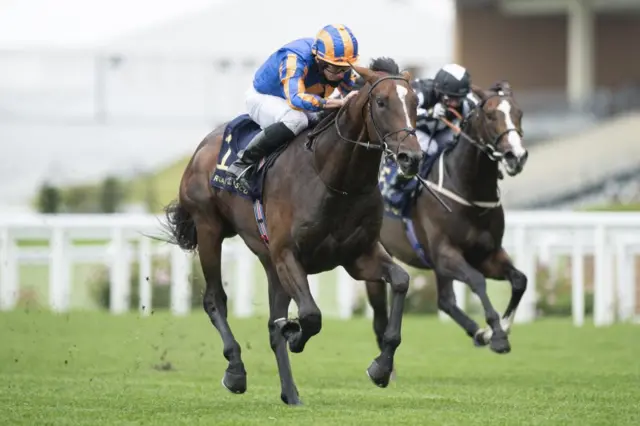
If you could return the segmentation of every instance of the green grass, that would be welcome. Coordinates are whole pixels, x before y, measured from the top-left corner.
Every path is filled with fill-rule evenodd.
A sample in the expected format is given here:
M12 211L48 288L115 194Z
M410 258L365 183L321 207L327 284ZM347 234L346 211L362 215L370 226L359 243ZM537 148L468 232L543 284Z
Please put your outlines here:
M368 319L345 322L325 320L322 332L311 340L304 353L291 356L297 384L305 405L294 409L279 402L279 382L274 359L268 344L265 318L230 321L242 348L248 374L248 393L234 396L222 388L219 381L226 366L218 335L202 312L180 319L161 312L144 319L132 314L116 317L103 313L75 313L55 316L41 311L0 313L0 416L3 424L47 425L136 425L140 424L277 425L392 425L518 425L531 424L628 425L639 424L640 378L640 331L637 326L621 325L603 329L575 328L567 321L543 321L530 325L517 325L512 336L512 354L499 356L485 349L475 349L455 324L437 322L434 318L405 317L402 343L397 354L398 379L385 389L375 388L363 372L377 353Z

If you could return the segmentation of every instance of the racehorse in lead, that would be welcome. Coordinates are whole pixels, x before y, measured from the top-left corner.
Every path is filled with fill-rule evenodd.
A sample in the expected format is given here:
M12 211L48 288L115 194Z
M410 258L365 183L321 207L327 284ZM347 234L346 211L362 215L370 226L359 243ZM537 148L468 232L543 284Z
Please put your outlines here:
M461 326L479 347L489 344L496 353L508 353L510 349L508 334L513 322L514 315L527 286L527 277L515 267L502 245L504 230L504 211L499 199L498 180L503 177L498 163L502 163L509 176L516 176L523 170L529 154L523 146L521 123L523 113L516 103L509 83L503 80L486 91L472 85L472 91L480 104L465 117L460 117L461 126L443 120L459 134L453 147L440 154L431 167L424 168L419 174L436 197L420 190L416 182L405 193L404 207L391 210L388 200L381 235L381 243L394 258L417 268L435 271L439 307ZM482 328L457 306L453 288L453 279L466 283L479 298L483 307L488 327ZM369 301L374 313L373 328L379 342L384 334L387 324L386 290L380 283L369 280L366 284ZM509 281L512 289L511 298L501 320L489 299L486 290L486 278ZM381 185L385 184L385 171L381 175Z
M221 247L224 239L239 235L263 265L268 281L270 315L268 325L271 347L275 355L281 382L281 400L288 404L300 404L300 399L293 378L286 345L295 353L302 352L309 339L321 331L321 312L310 292L307 276L343 266L354 279L391 286L392 296L390 316L381 341L381 352L366 371L376 386L387 387L392 370L395 351L401 342L401 323L405 298L409 283L409 274L394 262L379 242L384 207L378 184L379 166L383 155L392 156L406 176L413 176L419 171L422 155L415 133L417 98L410 86L410 74L392 72L398 67L391 59L373 61L371 68L354 67L366 84L336 112L328 115L310 131L303 132L282 149L267 158L252 178L255 192L239 193L238 188L224 189L224 170L234 156L259 128L249 119L242 116L213 130L198 146L183 174L179 188L179 199L165 208L173 241L185 250L197 250L206 281L203 306L224 344L223 353L229 364L221 383L233 393L246 392L246 374L240 348L227 321L227 297L221 281ZM297 303L299 317L297 321L286 319L291 297Z

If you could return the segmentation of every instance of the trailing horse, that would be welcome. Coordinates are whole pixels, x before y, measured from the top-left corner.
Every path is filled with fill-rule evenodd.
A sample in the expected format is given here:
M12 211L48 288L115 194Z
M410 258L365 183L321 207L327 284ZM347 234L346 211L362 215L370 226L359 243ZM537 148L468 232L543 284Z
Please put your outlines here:
M414 131L417 99L409 84L410 75L395 73L397 66L391 59L374 60L372 68L353 67L366 81L365 86L338 111L327 116L312 131L306 131L264 161L253 175L253 190L242 194L225 183L225 170L237 153L260 128L246 116L241 116L213 130L198 146L183 174L179 189L179 200L165 208L174 242L187 251L198 249L206 284L203 305L214 326L219 332L224 345L223 353L229 364L221 383L233 393L246 392L246 374L240 348L227 321L227 297L221 282L221 247L224 239L239 235L263 265L268 281L270 315L268 325L271 347L275 355L281 382L281 400L288 404L299 404L300 400L292 375L286 344L293 353L302 352L308 340L321 331L321 312L310 292L307 276L343 266L354 279L390 285L393 293L392 305L379 356L372 362L367 372L373 382L380 387L387 386L393 366L393 358L401 339L401 324L404 302L409 283L408 273L395 263L378 242L384 208L378 185L379 168L383 153L392 156L406 175L411 176L418 172L422 154ZM289 304L292 297L298 307L299 321L286 320Z
M480 104L463 119L456 144L439 155L434 162L420 173L431 190L436 192L452 208L450 213L432 195L422 191L415 180L406 188L404 198L395 208L390 207L391 200L386 200L386 211L381 234L381 241L386 250L394 257L411 266L434 271L437 283L438 307L459 324L473 340L476 345L490 344L491 349L499 354L511 351L507 336L517 308L526 289L527 277L516 269L502 245L504 230L504 211L499 199L498 180L503 177L498 164L502 163L510 177L521 173L529 154L522 144L521 118L523 114L515 101L509 83L503 82L494 85L488 92L474 86L472 92L480 99ZM465 282L480 299L489 328L483 329L457 306L453 288L453 280ZM367 294L374 313L373 326L379 342L387 325L386 289L377 282L367 281ZM512 290L511 297L501 322L486 293L486 279L509 280ZM385 185L385 177L394 164L388 164L381 174L381 185Z

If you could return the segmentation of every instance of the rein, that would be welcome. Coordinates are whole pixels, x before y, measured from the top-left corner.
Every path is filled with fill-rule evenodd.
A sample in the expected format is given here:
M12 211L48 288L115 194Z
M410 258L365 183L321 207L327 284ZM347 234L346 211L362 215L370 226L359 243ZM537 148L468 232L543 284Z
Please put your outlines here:
M475 116L477 117L481 111L483 115L485 115L484 106L488 100L494 97L501 97L505 96L504 92L501 90L496 93L483 100L477 107L473 109L471 113L464 117L456 110L452 107L447 109L461 121L460 128L442 116L438 119L453 130L457 137L461 136L489 157L490 160L495 161L499 161L503 158L503 154L497 150L497 145L502 137L511 132L515 132L522 136L521 132L516 129L507 129L492 138L492 142L487 143L481 135L478 142L461 129L464 128L470 123L470 117Z

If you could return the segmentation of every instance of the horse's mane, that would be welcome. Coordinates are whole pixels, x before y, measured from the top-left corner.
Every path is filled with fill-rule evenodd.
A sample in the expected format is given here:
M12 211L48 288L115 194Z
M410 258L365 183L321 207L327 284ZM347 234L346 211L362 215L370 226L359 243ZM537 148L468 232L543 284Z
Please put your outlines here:
M400 69L398 65L395 60L389 57L377 57L379 58L374 58L370 61L369 68L373 71L386 73L392 75L396 75L400 74ZM354 89L357 90L361 89L365 84L365 80L360 76L356 78Z
M400 74L400 70L398 65L395 60L389 57L381 57L377 58L373 58L370 63L369 67L372 71L381 72L388 73L386 74L396 75Z

